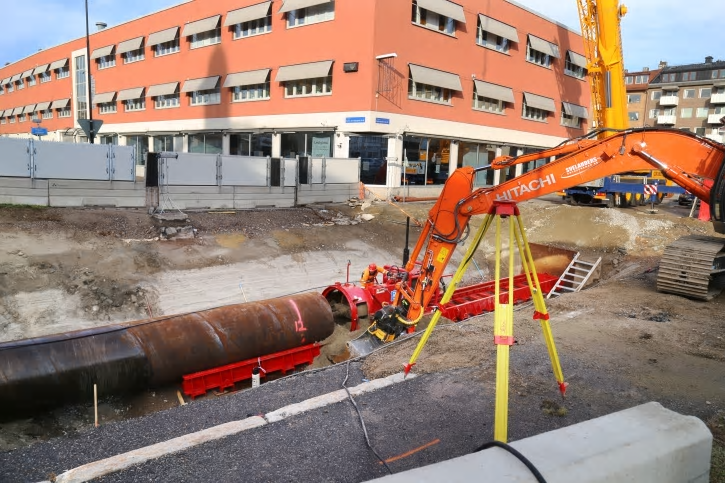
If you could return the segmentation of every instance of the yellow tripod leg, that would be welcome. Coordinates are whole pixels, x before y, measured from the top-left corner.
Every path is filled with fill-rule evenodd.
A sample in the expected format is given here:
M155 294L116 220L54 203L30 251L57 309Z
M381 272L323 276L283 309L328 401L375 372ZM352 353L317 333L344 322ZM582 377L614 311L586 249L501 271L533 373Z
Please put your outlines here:
M540 320L542 331L545 341L552 366L552 369L558 384L562 397L565 396L568 383L565 382L559 358L553 337L549 320L549 316L531 252L521 218L518 215L517 219L518 225L517 242L519 246L519 252L522 256L522 260L535 308L534 320Z
M496 385L494 433L494 439L503 443L507 442L509 386L510 360L510 348L514 341L513 333L514 255L514 228L513 217L509 217L509 276L508 299L506 304L500 303L500 274L501 252L501 229L500 216L497 220L496 245L496 264L494 330L494 342L497 348Z
M476 233L465 255L463 260L457 269L452 279L440 301L441 305L449 302L451 298L472 260L474 255L491 224L493 216L488 214L484 219L479 229ZM426 330L413 353L408 363L404 367L404 374L407 375L415 364L418 358L440 318L441 314L441 310L436 310Z

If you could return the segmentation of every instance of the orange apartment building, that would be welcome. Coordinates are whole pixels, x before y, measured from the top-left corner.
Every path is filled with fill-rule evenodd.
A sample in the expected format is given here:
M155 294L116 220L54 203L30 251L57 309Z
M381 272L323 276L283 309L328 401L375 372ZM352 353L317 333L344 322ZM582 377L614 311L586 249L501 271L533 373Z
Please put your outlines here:
M397 187L401 184L441 184L457 166L486 166L496 155L521 153L552 146L588 131L589 90L580 34L510 0L461 0L457 3L442 0L189 0L176 6L91 34L89 56L84 37L37 53L0 68L0 136L28 137L38 118L54 141L86 142L77 120L88 118L88 109L104 123L97 142L136 145L140 165L146 152L172 151L272 156L362 157L361 178L363 182ZM483 171L477 185L491 185L533 167L527 164L502 173ZM85 75L89 57L92 80L89 87Z

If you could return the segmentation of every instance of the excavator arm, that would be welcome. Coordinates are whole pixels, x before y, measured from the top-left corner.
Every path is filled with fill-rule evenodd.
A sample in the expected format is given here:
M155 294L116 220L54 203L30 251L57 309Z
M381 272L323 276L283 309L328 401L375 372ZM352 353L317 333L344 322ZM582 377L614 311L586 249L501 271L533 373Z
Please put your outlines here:
M420 275L413 283L399 282L397 293L391 305L374 317L374 332L380 339L391 340L409 327L418 323L435 294L436 289L456 247L466 238L471 217L489 212L494 202L500 200L522 202L600 178L639 169L659 169L668 178L712 206L713 220L723 233L723 213L725 209L725 145L683 131L641 128L622 131L601 140L587 140L557 160L494 187L474 189L473 184L478 169L467 167L460 168L453 173L444 186L436 204L432 207L417 243L405 268L408 273L418 268ZM538 154L538 158L548 155L546 151Z

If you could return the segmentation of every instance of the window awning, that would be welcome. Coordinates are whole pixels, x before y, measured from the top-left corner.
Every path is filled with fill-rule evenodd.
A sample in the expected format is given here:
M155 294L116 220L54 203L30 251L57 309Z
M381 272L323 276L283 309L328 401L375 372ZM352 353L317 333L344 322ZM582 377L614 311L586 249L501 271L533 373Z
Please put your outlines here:
M266 83L269 75L270 69L259 69L261 70L248 71L246 72L229 74L226 78L223 87L234 87L248 85L262 84Z
M48 109L51 103L49 102L42 102L38 104L37 105L35 109L37 111L44 111Z
M582 55L572 51L568 51L569 58L571 62L573 64L582 68L586 68L587 66L587 62L586 58Z
M23 114L26 114L33 113L35 108L35 104L31 104L24 107Z
M33 74L34 76L37 75L45 73L48 70L49 64L45 64L40 66L39 66L34 69Z
M51 109L62 109L68 107L70 100L69 98L65 98L67 99L54 100L51 106Z
M417 3L419 7L426 9L453 19L462 23L466 23L463 7L462 6L447 0L418 0Z
M585 107L565 102L562 102L564 112L568 115L576 117L582 119L588 119L588 111Z
M533 49L556 58L560 57L559 51L559 47L555 44L549 42L543 39L537 37L533 35L529 34L528 37L530 45Z
M135 88L123 90L118 92L117 101L123 101L142 98L143 96L144 87L138 87L140 88Z
M183 37L189 36L200 33L210 31L216 29L220 19L222 15L218 15L211 17L200 20L185 24L182 34Z
M295 10L299 9L331 2L331 0L284 0L284 2L278 13L286 13Z
M173 27L159 32L153 33L148 37L147 45L150 47L163 43L173 41L177 36L180 27Z
M499 36L514 42L519 42L518 34L516 28L507 24L481 14L479 14L479 19L483 30Z
M510 103L514 103L514 96L512 88L504 87L499 85L477 80L474 80L477 95L479 96L486 97Z
M0 85L6 85L10 83L11 79L10 77L3 79L1 83L0 81Z
M18 107L14 109L12 115L19 115L23 113L23 107Z
M99 104L112 102L116 93L114 92L109 92L105 93L95 94L93 97L93 103L95 104Z
M328 61L324 61L286 66L282 66L278 70L275 81L278 82L283 82L304 79L324 77L330 75L330 71L333 61L329 59Z
M114 51L115 45L110 45L108 46L102 47L94 50L91 55L91 60L93 60L111 55Z
M150 86L147 92L147 97L154 97L171 95L175 93L178 87L179 82L173 82L164 84Z
M238 24L249 21L263 18L268 16L270 12L271 1L267 1L262 3L228 12L224 23L224 27Z
M460 79L458 75L434 69L413 64L409 64L410 72L414 82L418 82L424 84L446 88L457 91L462 91L462 87Z
M191 92L198 91L216 89L220 76L213 76L205 78L192 79L185 81L181 92Z
M0 117L6 117L12 114L12 110L2 110L4 111L0 111Z
M17 82L21 78L21 74L17 74L12 77L10 82L13 83Z
M21 78L24 79L31 77L33 74L33 69L30 69L25 71L21 74Z
M68 62L68 58L64 59L63 59L52 62L49 67L49 70L54 70L62 68L66 66Z
M121 42L118 45L117 53L120 54L126 54L125 53L140 49L143 43L144 37L143 36Z
M553 99L525 92L524 91L524 100L527 106L551 112L555 112L555 104Z

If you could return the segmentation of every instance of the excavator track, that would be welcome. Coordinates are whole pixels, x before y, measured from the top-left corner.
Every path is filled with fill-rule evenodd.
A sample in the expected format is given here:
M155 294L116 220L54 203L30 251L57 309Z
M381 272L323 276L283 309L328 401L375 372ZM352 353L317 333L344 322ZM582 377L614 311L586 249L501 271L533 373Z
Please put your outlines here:
M721 238L692 235L677 240L666 248L660 262L657 283L657 291L675 294L694 299L709 300L718 295L725 286L725 245L725 238Z

